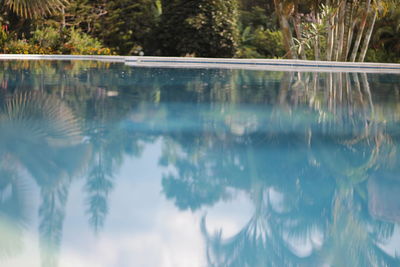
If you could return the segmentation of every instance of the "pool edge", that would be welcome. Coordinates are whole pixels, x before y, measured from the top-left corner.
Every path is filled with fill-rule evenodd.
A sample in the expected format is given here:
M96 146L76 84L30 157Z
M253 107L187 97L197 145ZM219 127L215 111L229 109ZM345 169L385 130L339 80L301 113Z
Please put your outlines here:
M385 73L400 73L400 64L388 63L372 63L321 61L300 60L278 59L241 59L219 58L204 58L182 57L166 57L136 56L112 56L90 55L36 55L30 54L26 55L16 54L0 54L0 60L91 60L109 62L118 62L123 63L129 66L140 67L161 67L184 68L223 68L260 70L310 72L362 72Z

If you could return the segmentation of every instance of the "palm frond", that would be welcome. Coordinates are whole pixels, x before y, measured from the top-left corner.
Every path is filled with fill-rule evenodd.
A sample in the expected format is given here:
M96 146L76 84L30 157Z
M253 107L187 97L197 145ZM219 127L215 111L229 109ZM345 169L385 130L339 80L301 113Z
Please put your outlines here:
M18 15L25 18L33 18L51 14L62 9L68 2L68 0L6 0L5 5Z

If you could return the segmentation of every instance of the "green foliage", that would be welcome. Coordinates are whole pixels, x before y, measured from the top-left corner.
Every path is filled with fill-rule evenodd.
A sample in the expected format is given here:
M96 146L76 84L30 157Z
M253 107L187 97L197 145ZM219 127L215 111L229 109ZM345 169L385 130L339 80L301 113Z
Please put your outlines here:
M160 50L162 55L175 56L182 56L219 57L233 57L236 53L238 45L238 17L237 2L234 0L194 0L188 1L178 0L164 7L164 12L161 18L160 29L158 30Z
M277 25L276 21L277 21L276 17L274 15L268 14L268 11L264 8L260 6L252 6L250 10L241 10L240 13L240 24L244 26L250 26L256 28L260 27L261 26L267 29L274 30L278 30Z
M31 53L36 54L33 48L27 41L28 40L11 40L4 45L3 51L4 53L15 54L29 54Z
M381 48L382 49L369 48L367 52L365 61L368 62L373 62L400 63L400 57L398 53L391 51L386 51L388 50Z
M99 28L96 29L96 35L103 40L106 45L115 49L120 54L126 55L129 54L138 54L145 49L147 39L150 32L156 25L156 19L159 12L154 0L139 0L135 1L125 0L116 0L114 1L108 1L105 6L107 13L99 23Z
M2 51L4 46L8 39L8 35L6 31L2 25L0 23L0 51Z
M106 46L111 48L119 54L124 55L137 54L144 50L151 31L156 25L156 21L161 11L159 1L155 0L138 0L134 1L124 0L107 1L103 0L99 1L87 0L76 0L69 5L64 14L60 14L52 20L60 27L73 27L81 30L81 31L101 40ZM65 25L63 25L63 19L65 19Z
M285 53L282 42L282 35L280 31L273 31L260 27L253 31L249 26L242 32L242 43L237 57L246 58L270 58L283 57Z
M260 8L266 11L267 16L273 15L271 14L274 13L274 0L238 0L241 12L251 11L254 8Z
M61 46L63 42L62 33L61 35L60 31L54 28L50 27L45 27L47 28L40 29L36 29L32 34L30 41L33 45L37 45L41 47L50 51L57 51Z
M71 54L78 55L76 54L97 55L110 55L112 51L108 48L104 48L99 40L90 36L90 35L83 33L79 30L74 29L61 31L50 27L38 29L32 32L32 36L29 40L23 39L16 39L9 41L4 45L3 52L13 54Z
M397 4L392 7L386 14L386 16L379 18L376 24L375 30L373 34L373 38L371 42L371 47L368 52L366 58L367 61L382 62L400 62L400 6Z
M94 55L106 55L111 53L109 49L103 47L99 40L96 39L87 34L83 33L79 30L71 29L70 34L70 38L68 42L64 46L65 52L75 55L79 54Z
M53 17L53 22L59 27L71 27L81 29L83 32L92 34L95 30L99 28L101 21L106 13L105 9L105 5L106 1L102 0L97 1L93 0L75 0L70 3L67 7L64 14L61 12L57 14L57 16ZM65 18L65 25L63 25L63 21ZM45 20L48 21L48 19Z
M283 57L285 53L282 41L282 35L280 31L278 31L277 19L273 11L273 5L272 1L260 1L256 0L252 1L242 1L240 7L240 28L241 42L237 56L241 58L276 58Z

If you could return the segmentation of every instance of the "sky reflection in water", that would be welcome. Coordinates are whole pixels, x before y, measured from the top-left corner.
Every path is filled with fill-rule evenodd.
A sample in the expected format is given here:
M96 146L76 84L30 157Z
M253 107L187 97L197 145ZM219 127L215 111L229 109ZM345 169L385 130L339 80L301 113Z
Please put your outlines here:
M399 266L400 240L400 188L399 165L400 76L385 74L294 73L211 69L167 69L133 68L118 64L83 61L0 61L0 258L1 266L319 266Z

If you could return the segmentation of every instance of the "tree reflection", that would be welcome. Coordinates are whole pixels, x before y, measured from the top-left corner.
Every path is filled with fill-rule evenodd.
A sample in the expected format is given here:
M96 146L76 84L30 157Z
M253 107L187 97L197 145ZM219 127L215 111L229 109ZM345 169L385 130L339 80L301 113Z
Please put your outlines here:
M373 176L397 167L396 145L387 131L386 124L396 121L383 105L374 104L369 82L365 74L350 74L336 73L323 74L285 73L270 113L259 114L255 119L255 127L248 124L249 120L242 122L224 107L225 118L233 118L240 124L232 127L232 119L224 120L226 133L222 135L202 134L195 136L171 136L162 162L176 166L176 171L163 178L163 186L167 197L174 200L178 207L196 209L225 198L230 188L245 191L254 202L254 215L242 230L233 237L223 240L221 232L209 234L206 227L206 217L201 223L207 246L207 257L209 266L314 266L326 264L330 266L396 266L400 264L399 259L386 253L380 246L393 235L393 224L374 219L368 212L367 181ZM271 190L282 195L282 200L277 204L271 197ZM304 256L301 248L310 247Z
M17 93L9 97L4 104L0 117L1 133L0 157L2 162L3 171L2 183L8 183L12 194L19 193L14 188L16 182L28 174L32 177L41 190L41 204L39 210L40 223L39 228L41 242L43 266L56 266L56 255L60 246L65 208L69 184L74 174L82 168L87 149L84 145L80 144L81 134L79 122L70 109L57 98L46 94L35 92ZM15 212L22 211L11 202L9 207ZM6 161L12 163L6 165Z
M134 75L141 79L147 75L137 74L128 69L123 72L112 70L109 63L90 61L76 61L72 62L52 61L1 61L3 69L0 73L3 87L2 96L6 97L14 92L19 92L18 95L32 94L31 91L48 92L52 95L47 98L58 99L52 109L60 108L74 110L74 116L70 111L66 114L59 114L59 118L52 119L51 123L56 123L52 129L62 132L74 122L80 131L80 136L72 134L77 140L69 142L67 135L59 135L52 141L71 143L68 147L62 149L63 158L82 160L73 153L81 153L72 149L74 143L79 142L87 151L84 161L80 162L82 173L71 173L62 168L69 167L69 162L63 161L45 164L42 156L26 159L29 164L29 172L38 172L31 175L41 178L40 185L47 188L54 180L53 176L58 176L62 173L71 177L85 176L86 180L85 190L87 195L86 202L86 211L90 224L96 233L103 226L108 210L108 197L113 187L115 174L122 163L124 155L139 156L142 148L137 141L151 141L151 137L139 136L126 131L120 125L120 121L124 119L135 105L144 100L157 101L157 88L144 91L131 87L126 82L125 76ZM59 202L65 202L70 182L67 180L56 185L51 189L58 194L47 197L46 202L40 209L46 216L50 228L52 221L49 212L54 212L53 207ZM31 127L39 129L48 117L36 113L48 113L47 106L39 107L43 104L39 101L32 101L31 107L36 107L35 114L29 109L24 116L32 116L22 122L21 134ZM47 150L41 150L43 144L39 143L35 153L44 153L51 159L58 157L48 153L51 147ZM64 213L60 211L57 216L62 220ZM17 145L10 144L11 149L17 150ZM27 150L24 143L18 143ZM60 149L57 144L57 154ZM45 211L49 206L51 211ZM4 125L5 130L9 127Z
M88 141L92 148L92 154L88 166L88 171L85 188L87 195L87 207L86 211L89 217L90 224L95 232L99 231L103 227L108 210L108 197L114 186L114 178L123 161L125 154L139 156L142 151L142 147L139 143L139 138L126 132L119 124L121 119L125 117L129 112L132 105L136 103L135 99L131 96L117 96L118 99L110 98L100 95L89 100L91 109L86 117L86 125ZM126 102L131 101L130 105L125 107L121 105L123 97Z
M40 189L39 223L40 243L42 258L42 266L57 266L69 189L74 179L81 177L86 177L85 191L87 195L86 210L91 226L96 233L103 226L108 210L108 197L114 185L114 177L126 155L139 156L144 145L139 142L152 142L155 138L139 133L130 132L121 126L121 122L131 113L133 107L142 101L158 102L157 87L144 92L125 83L124 72L112 72L106 79L99 71L108 72L109 63L88 62L20 61L1 61L0 76L2 80L0 94L1 105L0 118L0 187L1 231L6 231L4 236L0 254L5 257L12 256L22 249L22 234L27 223L25 200L30 194L24 186L26 181L32 178Z
M22 249L23 245L22 238L23 230L27 223L27 196L29 196L29 190L24 183L20 173L16 172L16 166L13 166L13 162L8 161L4 156L1 161L0 174L1 179L0 182L0 232L2 237L0 243L0 259L16 256Z
M207 259L210 266L310 266L316 264L313 255L308 257L299 257L293 252L286 242L285 237L282 233L287 226L284 216L279 216L276 210L272 207L270 197L271 191L267 189L258 188L253 200L255 205L255 210L254 214L250 220L240 232L227 240L223 240L221 236L221 232L214 235L210 235L206 228L204 217L201 224L202 232L205 237L207 246Z

